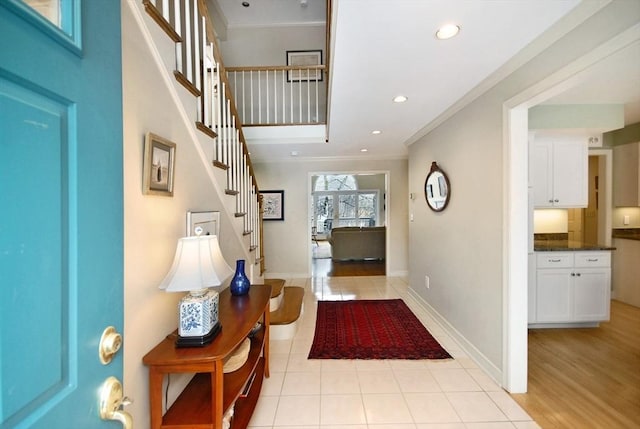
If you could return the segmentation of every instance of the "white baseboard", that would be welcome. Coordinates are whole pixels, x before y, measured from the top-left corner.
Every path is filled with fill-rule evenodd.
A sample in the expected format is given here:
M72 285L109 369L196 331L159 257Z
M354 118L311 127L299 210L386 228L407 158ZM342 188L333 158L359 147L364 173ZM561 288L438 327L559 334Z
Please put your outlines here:
M427 302L411 288L408 289L409 294L438 324L478 366L486 372L499 386L504 387L502 381L502 370L496 366L457 330Z
M389 277L408 277L408 274L409 276L408 270L400 270L398 271L393 271L386 274L388 278Z
M271 279L276 278L280 279L297 278L309 278L311 274L305 273L279 273L265 272L264 274L264 278L267 279Z
M312 274L306 273L280 273L264 272L264 279L277 278L285 279L290 278L310 278ZM408 277L408 271L403 270L401 271L396 271L386 274L386 277Z

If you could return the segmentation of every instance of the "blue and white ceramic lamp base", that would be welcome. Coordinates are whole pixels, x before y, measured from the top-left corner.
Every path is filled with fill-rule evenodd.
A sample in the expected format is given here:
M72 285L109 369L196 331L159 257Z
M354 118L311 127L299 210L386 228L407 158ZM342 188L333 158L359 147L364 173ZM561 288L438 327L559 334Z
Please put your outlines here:
M211 289L206 289L198 292L192 292L183 297L180 302L180 318L178 332L178 338L175 343L179 347L192 347L203 346L211 342L220 331L221 327L218 320L219 308L219 293Z

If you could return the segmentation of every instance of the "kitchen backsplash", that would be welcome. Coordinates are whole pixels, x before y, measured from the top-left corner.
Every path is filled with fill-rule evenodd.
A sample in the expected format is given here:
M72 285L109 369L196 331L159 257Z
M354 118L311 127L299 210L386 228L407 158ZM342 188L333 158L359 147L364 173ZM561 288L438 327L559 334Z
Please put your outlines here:
M534 217L533 221L534 233L539 234L564 233L568 233L568 213L566 209L539 209L534 211Z
M534 233L539 234L568 233L568 211L565 209L539 209L534 211L534 217L533 221ZM640 207L622 207L612 209L612 228L616 229L623 228L640 228Z

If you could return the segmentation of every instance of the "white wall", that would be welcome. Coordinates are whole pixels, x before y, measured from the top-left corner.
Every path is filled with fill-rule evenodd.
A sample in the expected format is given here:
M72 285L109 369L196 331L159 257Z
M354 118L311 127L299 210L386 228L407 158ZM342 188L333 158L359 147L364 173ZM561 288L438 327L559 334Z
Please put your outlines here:
M310 274L310 205L309 201L310 189L310 173L354 173L371 171L378 172L389 171L389 192L387 196L388 218L387 228L388 266L388 275L403 275L407 273L407 221L408 215L407 160L350 160L310 161L300 159L293 161L271 162L255 162L254 167L257 179L261 189L285 190L285 221L265 221L263 230L264 236L266 270L265 277L304 277Z
M168 294L158 289L158 285L167 272L172 262L178 238L186 234L186 211L191 210L201 211L208 210L222 211L222 204L210 176L211 162L202 158L164 82L131 11L130 2L123 1L122 12L124 140L124 222L125 226L124 331L124 387L126 395L136 400L126 408L133 416L137 427L149 427L148 370L142 363L142 357L165 336L177 328L177 303L182 294ZM152 132L177 143L174 197L143 195L142 190L144 137L147 132ZM236 259L245 257L242 243L234 239L233 220L222 212L221 217L221 248L229 265L234 267ZM177 387L179 378L172 377L172 386ZM168 38L162 34L159 39L167 43ZM142 7L140 2L136 2L134 7ZM144 19L149 22L143 11Z
M503 105L572 62L591 53L596 47L639 22L640 9L635 2L613 1L573 30L568 26L563 27L569 32L555 43L411 146L409 156L409 191L420 195L430 162L437 161L451 178L451 204L441 213L431 212L420 198L413 201L411 207L415 220L409 227L409 256L410 287L434 309L450 325L449 329L467 342L471 351L485 360L486 365L501 373L506 369L503 359L503 304L504 280L509 267L503 265L503 254L507 253L503 243L508 243L515 237L504 237L503 222L512 202L506 199L503 193L506 185L503 175L503 159L512 159L503 140L507 128L503 121ZM532 97L552 86L546 81ZM431 289L424 288L426 274L431 278ZM526 240L526 231L520 231L521 237L514 238ZM521 285L509 285L513 288L526 287L526 281ZM527 312L525 307L511 311ZM526 190L526 182L521 187Z
M502 286L502 153L501 104L494 103L475 103L410 147L409 166L409 191L418 196L411 203L410 212L415 217L409 228L409 278L411 287L497 366L501 363ZM438 213L431 211L426 204L423 188L430 165L434 160L448 176L451 187L451 199L446 209ZM430 278L430 289L424 288L427 274Z
M275 28L233 28L228 30L228 37L226 41L220 41L219 45L222 53L224 65L228 67L233 66L275 66L286 65L286 51L297 50L323 50L323 62L325 62L325 25L309 26Z

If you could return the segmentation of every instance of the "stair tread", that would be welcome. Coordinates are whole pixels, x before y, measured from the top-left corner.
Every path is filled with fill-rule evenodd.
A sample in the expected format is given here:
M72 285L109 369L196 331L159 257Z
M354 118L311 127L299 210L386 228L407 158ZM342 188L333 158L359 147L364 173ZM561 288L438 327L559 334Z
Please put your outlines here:
M270 325L280 325L289 324L296 321L300 316L302 308L304 293L304 288L300 287L294 287L290 286L283 289L284 293L283 301L280 307L276 310L270 313Z
M264 284L269 285L272 287L271 298L274 298L280 295L285 284L285 280L281 279L273 278L271 279L264 279Z

